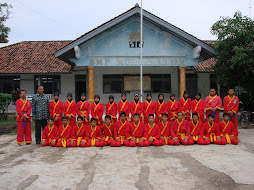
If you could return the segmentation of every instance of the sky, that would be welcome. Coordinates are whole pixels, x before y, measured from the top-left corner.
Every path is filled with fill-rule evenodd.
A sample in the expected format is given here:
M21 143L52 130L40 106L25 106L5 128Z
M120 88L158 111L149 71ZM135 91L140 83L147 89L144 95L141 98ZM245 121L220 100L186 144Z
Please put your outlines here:
M0 0L0 3L7 3L12 5L11 16L5 24L11 28L9 36L9 44L0 44L0 47L23 41L40 41L63 40L73 40L102 24L135 6L136 2L141 6L141 0L70 0ZM227 16L232 17L236 11L241 11L243 15L253 18L254 14L254 0L173 0L143 0L143 9L148 11L202 40L217 40L216 36L211 35L210 30L211 26L222 16ZM253 8L250 9L250 4Z

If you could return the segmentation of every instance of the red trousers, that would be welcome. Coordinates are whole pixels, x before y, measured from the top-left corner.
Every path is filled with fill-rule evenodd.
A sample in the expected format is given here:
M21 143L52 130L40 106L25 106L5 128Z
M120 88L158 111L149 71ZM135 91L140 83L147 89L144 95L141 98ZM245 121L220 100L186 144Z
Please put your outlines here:
M215 141L214 139L212 143L210 138L209 136L208 139L209 140L205 140L204 138L204 145L207 145L211 143L217 144L220 145L222 144L221 140L217 140L217 137Z
M144 141L140 141L140 140L137 142L133 140L130 140L129 143L130 143L130 147L134 147L139 146L141 147L144 146Z
M145 146L146 147L151 145L156 146L160 146L160 143L158 139L154 140L152 141L154 142L150 142L147 140L143 142L143 146Z
M56 146L57 147L63 147L63 142L61 141L57 141ZM70 147L72 145L70 143L72 142L69 140L67 140L66 143L66 147Z
M240 142L234 137L230 137L230 141L229 139L230 143L229 141L228 143L226 137L221 137L221 143L222 145L231 144L229 143L236 145Z
M232 122L235 125L235 129L236 129L236 136L235 137L238 138L238 119L236 115L236 119L233 114L233 116L230 116ZM237 115L237 114L236 114Z
M91 141L91 140L87 142L86 141L85 147L91 147L92 146ZM95 145L93 146L97 147L100 147L101 143L100 145L100 141L95 141Z
M195 142L200 145L205 145L204 139L202 137L198 138L198 135L197 137L193 137L189 138L189 145L193 145ZM197 138L199 139L196 139Z
M159 138L160 145L163 146L163 145L174 145L174 141L170 138L169 137ZM165 139L166 138L166 139Z
M176 136L179 137L175 140L177 141L173 141L174 143L174 145L181 145L179 144L185 145L189 145L189 139L186 141L182 139L180 135Z
M122 144L120 140L115 140L115 147L119 147L123 145ZM125 139L123 143L124 146L130 146L130 141L126 139Z
M106 139L103 139L100 141L100 145L101 147L109 145L109 146L114 147L115 145L115 140L114 140L110 138L109 137L106 141Z
M83 147L87 146L84 144L83 146L82 142L85 142L80 139L79 145L78 143L79 139L78 138L80 137L77 137L74 141L74 142L72 145L70 142L70 147Z
M25 143L30 143L32 142L31 129L31 124L30 120L27 120L25 123L25 128L23 125L23 121L18 121L17 124L17 143L19 144L23 144L25 140Z
M41 143L42 146L52 146L52 147L56 146L56 142L54 140L55 144L52 143L52 141L49 143L50 140L48 139L47 139L43 142L45 143Z

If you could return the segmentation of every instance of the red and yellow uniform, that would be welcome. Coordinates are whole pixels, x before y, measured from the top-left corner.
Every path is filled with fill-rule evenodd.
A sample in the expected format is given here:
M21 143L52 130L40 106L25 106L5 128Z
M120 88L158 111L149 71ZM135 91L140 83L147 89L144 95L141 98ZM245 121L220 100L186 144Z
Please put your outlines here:
M239 101L238 97L234 96L231 99L230 96L226 96L225 98L224 96L223 102L224 110L227 114L230 110L231 111L233 112L233 116L230 115L230 118L232 122L235 126L236 132L235 137L238 138L238 119L237 115L239 107Z
M120 114L121 112L125 112L127 117L128 122L129 120L130 106L130 104L127 100L125 101L122 100L118 102L118 112L119 116L118 120L120 120Z
M155 114L155 104L151 99L150 103L147 99L143 104L143 112L144 120L144 124L147 124L148 122L148 118L149 114Z
M107 102L106 107L106 115L110 115L112 119L112 123L115 123L117 120L117 106L116 102L111 102L113 103Z
M200 120L203 124L204 120L204 110L205 104L204 100L201 99L199 100L194 99L193 101L192 99L191 106L192 113L196 113L195 112L197 113L199 117L199 122Z
M223 145L228 144L232 144L236 145L240 142L235 138L236 132L236 131L235 127L233 123L229 121L226 124L224 120L223 121L219 123L219 127L221 134L221 144Z
M172 123L171 130L171 135L173 140L177 139L178 140L174 141L174 145L180 145L180 141L182 145L187 145L189 144L190 132L190 127L188 121L183 119L182 119L181 123L178 119L176 120ZM185 136L188 140L187 141L183 140L184 138Z
M71 115L71 119L68 119L68 124L72 126L75 126L76 124L76 103L72 100L70 101L66 101L64 104L63 108L64 116L67 117L69 115Z
M179 109L181 112L185 112L187 111L186 117L185 115L183 119L188 120L186 121L190 121L190 117L191 105L191 99L189 98L184 99L186 98L180 98L179 101Z
M102 133L104 134L104 138L106 139L102 139L100 143L103 145L101 146L104 146L109 145L113 147L114 145L115 147L114 132L115 124L111 123L110 123L109 127L106 123L101 127Z
M158 125L157 124L153 124L152 128L149 123L144 125L144 137L145 141L143 142L143 146L147 146L151 145L156 146L160 146L159 137L160 139L160 129ZM149 139L150 138L154 139L153 142L148 141Z
M132 123L133 121L133 116L136 112L137 113L141 116L139 117L142 118L143 109L143 105L139 100L138 102L134 101L130 103L131 120Z
M155 105L155 114L156 116L155 121L157 124L162 121L160 120L162 119L159 119L160 116L161 118L163 113L167 113L167 111L168 107L167 109L167 103L164 101L161 102L161 104L158 100Z
M83 120L83 124L88 125L89 125L89 120L90 106L89 102L85 101L79 101L77 104L77 115L79 116L84 115Z
M58 129L57 137L55 138L57 141L56 147L70 147L71 144L70 143L71 141L70 140L72 131L72 127L71 125L67 125L65 128L62 124Z
M217 140L217 137L221 137L219 136L221 135L218 124L215 122L214 121L211 125L208 120L207 122L204 123L201 129L200 134L202 138L203 136L205 146L206 145L212 143L217 144L221 144L221 140ZM209 138L207 139L209 140L205 140L205 137Z
M93 126L86 126L86 129L84 141L86 142L85 146L87 147L96 146L96 147L103 146L100 142L100 140L101 140L103 136L100 126L95 126L94 130L92 127Z
M189 123L190 129L190 133L191 131L190 136L191 134L189 141L189 145L193 145L196 141L198 143L196 144L203 145L204 145L204 140L201 136L200 133L203 123L201 121L197 121L197 123L195 123L192 121L190 121Z
M114 133L115 141L115 146L120 147L121 145L128 146L130 145L129 141L127 140L130 136L129 132L130 126L129 128L130 123L126 120L124 123L120 120L118 120L115 125Z
M84 145L81 145L82 138L83 140L85 136L86 125L82 123L82 125L80 126L77 125L73 126L71 134L71 141L75 141L75 143L69 146L74 147L84 147Z
M104 110L104 107L102 103L98 102L97 104L95 103L94 102L91 106L91 112L92 118L97 118L98 126L102 126L103 124L103 120L102 118Z
M175 101L170 100L167 102L168 108L168 117L169 121L173 122L173 121L177 119L177 114L179 111L179 104L178 102L174 100ZM175 116L174 118L171 116Z
M16 101L15 105L16 107L17 117L16 122L17 120L17 143L19 144L23 144L25 139L26 144L27 143L31 143L32 139L31 132L31 121L30 123L31 117L30 117L32 106L30 101L26 99L24 100L20 98L20 99ZM24 115L27 119L28 120L24 120L22 116Z
M50 128L50 126L46 126L43 131L42 136L42 140L45 142L40 145L44 146L55 146L56 144L53 145L52 142L53 141L57 142L56 141L57 134L58 130L58 127L54 125Z
M160 139L159 137L160 145L173 145L174 143L171 137L171 122L167 121L167 122L165 125L163 122L163 121L158 124L158 125L160 129L160 137L161 135Z
M130 142L130 146L133 147L139 146L143 146L144 140L142 141L139 140L142 139L144 135L144 126L143 122L139 121L139 123L137 125L133 122L129 125L130 129L126 131L129 131L130 138L129 136ZM136 141L130 139L135 137Z
M218 124L220 122L220 118L219 113L222 107L222 101L220 97L216 95L212 97L212 95L211 97L210 95L206 97L205 100L206 117L206 123L208 120L208 116L209 114L213 114L214 116L214 122L216 122ZM215 113L211 111L212 108L216 108L216 109Z
M62 123L62 117L63 107L63 103L59 100L55 101L51 101L49 105L49 112L51 117L54 118L54 126L56 127L60 127ZM59 120L55 121L56 117ZM59 116L56 115L59 114Z

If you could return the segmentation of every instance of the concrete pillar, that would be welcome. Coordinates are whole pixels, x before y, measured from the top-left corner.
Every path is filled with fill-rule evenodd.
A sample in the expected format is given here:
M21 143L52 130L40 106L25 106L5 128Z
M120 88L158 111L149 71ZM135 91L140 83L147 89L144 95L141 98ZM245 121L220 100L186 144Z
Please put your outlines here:
M180 71L180 96L181 98L183 94L186 89L186 66L181 66L179 67Z
M88 99L88 101L91 105L94 101L94 72L95 66L87 66L88 74L88 96L89 94Z

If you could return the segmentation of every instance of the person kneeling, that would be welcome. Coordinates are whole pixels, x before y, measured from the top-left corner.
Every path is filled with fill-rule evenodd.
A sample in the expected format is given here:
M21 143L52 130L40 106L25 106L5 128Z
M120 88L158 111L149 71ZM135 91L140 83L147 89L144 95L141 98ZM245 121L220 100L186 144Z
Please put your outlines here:
M91 126L86 126L86 129L85 136L84 140L81 140L85 142L85 147L89 147L94 146L99 147L101 145L100 142L100 141L103 136L102 132L99 125L98 127L97 124L97 119L95 118L91 118Z
M113 147L115 146L114 133L115 124L113 124L112 119L110 115L106 115L105 118L105 124L103 125L101 129L104 134L104 136L100 142L100 146L104 146L108 145Z
M171 137L171 122L168 121L168 114L166 113L162 113L162 123L161 121L158 125L160 128L161 133L160 131L160 133L161 135L159 139L160 143L160 145L173 145L174 143Z
M41 145L44 146L49 146L49 145L53 147L56 145L56 139L55 139L57 135L57 126L54 126L54 120L53 118L49 118L47 122L49 124L44 128L42 136L42 140Z
M73 147L83 147L85 146L85 142L81 140L84 138L85 134L86 126L83 122L83 117L81 116L80 115L77 119L77 125L73 126L71 136L71 141L70 146Z
M160 143L158 139L159 139L160 135L160 129L158 125L154 123L154 116L153 114L149 114L148 119L148 125L147 123L144 127L144 138L145 140L143 144L145 146L153 145L154 146L160 146Z
M201 136L200 133L201 127L202 129L203 121L202 123L199 119L199 117L198 113L194 112L192 115L192 121L189 122L190 129L191 133L190 136L191 134L189 141L189 145L193 145L195 142L200 145L204 145L204 140Z
M57 141L56 147L70 147L71 142L70 140L72 129L72 128L69 124L68 126L68 121L67 117L62 117L62 126L61 126L58 128Z

